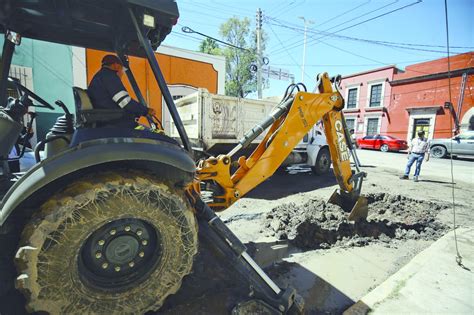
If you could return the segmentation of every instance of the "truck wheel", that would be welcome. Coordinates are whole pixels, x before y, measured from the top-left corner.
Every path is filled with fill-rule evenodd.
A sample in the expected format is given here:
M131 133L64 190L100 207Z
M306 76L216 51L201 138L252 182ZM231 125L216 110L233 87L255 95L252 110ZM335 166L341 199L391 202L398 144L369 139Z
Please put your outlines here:
M447 151L445 147L444 146L436 145L431 148L431 155L435 158L443 158L447 155Z
M159 309L167 296L176 292L180 287L182 278L191 271L193 258L197 251L197 227L194 215L182 189L175 188L142 173L126 173L120 176L113 172L84 178L49 199L26 225L21 237L16 264L20 275L15 285L25 294L27 311L43 311L55 314L82 313L104 313L139 314Z
M315 164L312 168L313 173L317 175L321 175L328 172L330 168L331 162L330 152L329 151L327 147L323 147L325 148L321 148L316 159L316 163Z

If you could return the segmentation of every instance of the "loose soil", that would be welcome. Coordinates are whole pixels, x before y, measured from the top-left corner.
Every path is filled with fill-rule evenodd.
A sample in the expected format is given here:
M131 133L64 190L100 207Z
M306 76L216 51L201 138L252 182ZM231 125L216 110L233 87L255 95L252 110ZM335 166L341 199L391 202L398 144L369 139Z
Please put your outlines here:
M367 195L369 210L369 215L367 219L356 223L347 221L347 214L338 206L331 204L319 199L313 199L302 205L291 203L280 205L274 208L266 215L264 232L281 240L288 239L294 245L302 249L324 249L334 247L343 247L364 246L374 242L393 243L393 239L398 240L418 239L425 240L436 240L446 232L447 226L436 220L436 215L441 211L448 208L448 204L413 199L400 195L394 195L383 193L373 193Z

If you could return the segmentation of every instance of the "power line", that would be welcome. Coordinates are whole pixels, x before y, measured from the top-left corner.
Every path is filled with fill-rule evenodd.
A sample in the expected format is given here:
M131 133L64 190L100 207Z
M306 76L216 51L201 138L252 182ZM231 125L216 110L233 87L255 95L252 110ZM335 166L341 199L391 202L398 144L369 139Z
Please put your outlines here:
M272 13L277 12L279 11L281 7L282 7L288 2L281 2L274 7L267 11L268 13Z
M186 6L190 5L193 6L200 8L206 9L206 11L210 11L208 10L211 9L211 11L217 11L228 14L231 13L231 15L246 16L250 17L252 14L251 12L244 9L228 5L224 5L214 2L214 5L218 5L225 6L225 8L213 6L208 3L204 4L200 3L197 3L193 1L186 1Z
M326 42L321 41L321 43L328 46L333 48L358 57L364 59L374 62L384 65L391 65L384 62L379 61L371 58L360 55L350 51L344 49L330 44Z
M217 29L219 28L219 24L204 23L201 19L201 21L197 21L186 17L182 18L180 17L178 25L187 24L195 24L201 26L209 26L213 28L213 29Z
M378 8L371 11L365 13L353 18L341 23L331 27L325 30L326 31L328 31L337 27L348 23L358 19L362 17L364 17L372 13L376 12L392 5L400 1L398 0L396 0L392 2L382 6ZM420 1L421 3L421 0Z
M417 44L405 43L396 43L399 45L393 45L391 44L395 42L387 42L372 40L363 39L359 38L337 35L334 34L334 37L346 40L352 40L361 42L365 42L371 44L383 46L392 48L393 49L400 48L398 49L411 50L426 51L440 53L444 53L443 51L435 50L422 49L410 47L405 47L400 45L405 45L414 46ZM278 24L277 26L283 27L286 28L291 28L289 27L284 25ZM457 47L471 48L473 47L459 46L454 46ZM434 45L429 45L421 44L419 45L428 46L436 46ZM301 29L294 29L297 31L301 32ZM319 41L322 43L328 45L330 45L322 41ZM270 23L267 24L275 25L276 24ZM362 56L358 55L356 55L360 57ZM368 58L362 57L363 58L367 59ZM459 53L463 53L461 52L456 52ZM383 63L381 64L385 64L387 63Z
M407 8L417 4L421 3L421 0L417 0L417 1L389 11L378 15L376 16L351 25L331 33L329 34L335 34L340 32L360 25L374 20L379 18L393 13ZM317 42L321 41L321 39L326 37L330 35L323 35L323 36L316 38L312 38L314 39L310 42ZM326 32L335 27L332 27L322 32ZM291 48L295 48L302 45L300 44ZM378 10L387 6L389 5L386 5L376 10ZM389 4L390 5L399 1L398 0L396 1ZM340 23L338 26L341 25ZM369 12L370 13L374 11Z
M202 41L202 40L198 38L187 34L183 34L176 31L172 31L170 35L178 36L178 37L187 39L188 40L192 40L190 41L201 43Z
M272 32L276 37L280 44L284 47L284 45L277 34L276 33L270 25L269 27ZM286 50L289 57L293 60L295 64L293 64L299 67L299 68L301 67L291 54ZM305 75L311 79L312 79L305 71L304 73Z
M327 67L350 67L354 66L355 67L376 66L381 65L378 63L374 63L370 64L310 64L305 66L314 67L322 67L320 66ZM431 59L421 59L417 60L405 61L393 62L389 62L389 64L394 65L398 64L415 63L419 63L429 61L431 61ZM278 66L292 66L295 64L281 63L272 63L273 65Z
M335 34L345 30L358 26L362 24L366 23L395 12L405 9L414 5L416 5L422 2L422 0L417 0L417 1L398 8L392 10L379 15L365 20L357 23L338 30L332 33ZM315 41L319 41L323 38L324 38L330 35L325 35L323 36L313 40Z
M278 13L273 13L276 14L276 17L281 16L281 15L290 11L294 9L298 6L304 3L305 1L306 0L302 0L299 4L297 0L294 1L290 2L291 3L286 6L285 6L278 10L279 11L281 11L277 14Z
M376 40L372 40L348 36L340 35L333 33L326 33L319 38L331 36L330 37L344 40L348 40L367 43L382 46L393 48L398 48L408 50L422 51L427 52L442 53L444 54L445 52L441 50L437 50L420 48L415 48L416 46L425 47L446 47L444 46L438 45L416 44L385 41ZM271 23L266 24L277 26L284 28L291 29L300 33L304 31L299 28L296 28L287 26L280 23L279 24ZM455 46L451 48L463 48L470 49L474 47L466 46ZM321 35L322 31L311 31L310 29L309 33ZM322 41L317 38L310 36L314 40ZM274 54L279 54L282 52L277 52ZM461 53L460 51L456 53Z
M333 21L338 18L352 12L357 9L371 2L371 0L370 0L368 1L367 1L340 14L328 19L325 21L319 24L315 25L315 27L318 27L328 23L329 22Z
M218 16L210 14L203 12L198 11L187 8L182 10L183 12L187 12L185 11L196 13L200 15L204 15L210 17L220 20L224 20L225 21L229 19L221 16Z
M395 1L383 6L371 11L367 12L356 17L343 22L336 25L332 27L325 30L326 31L328 31L334 28L348 23L361 17L366 16L374 12L378 11L395 3L399 1L397 0ZM296 43L297 42L290 44L291 45L295 45ZM295 49L297 47L301 45L299 45L298 46L294 46Z
M459 251L458 244L456 229L456 211L455 196L454 177L453 154L450 154L450 163L451 179L452 185L451 183L453 218L453 229L455 245L456 253L456 261L459 266L465 268L462 263L462 257ZM449 32L448 13L447 0L444 1L445 13L445 21L446 37L446 41L448 73L449 97L449 102L452 107L451 82L450 54L449 45ZM452 140L453 132L453 115L450 109L450 124L451 134L450 147L452 153L453 151L453 138Z
M194 30L186 26L183 26L182 28L182 32L190 34L197 34L202 36L208 38L225 45L233 48L245 51L252 52L252 50L234 45L230 43L220 40L216 38Z
M215 5L217 5L224 8L223 9L224 11L228 11L230 7L231 8L234 10L240 11L241 12L245 12L248 16L252 16L254 12L253 11L253 10L248 9L244 9L240 7L237 7L229 5L228 3L224 4L221 3L213 0L210 1ZM208 5L207 3L206 6Z

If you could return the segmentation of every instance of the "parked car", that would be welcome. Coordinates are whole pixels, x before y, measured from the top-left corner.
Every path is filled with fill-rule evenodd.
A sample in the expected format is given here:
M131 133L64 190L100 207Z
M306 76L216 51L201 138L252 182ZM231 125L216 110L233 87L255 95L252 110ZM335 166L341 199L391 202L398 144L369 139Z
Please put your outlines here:
M474 155L474 131L467 131L456 136L452 138L439 139L435 139L431 140L430 144L430 148L431 156L437 158L443 158L449 154L458 155Z
M399 139L389 135L370 135L362 138L357 139L357 144L359 148L374 149L379 150L383 152L405 150L409 148L406 141Z

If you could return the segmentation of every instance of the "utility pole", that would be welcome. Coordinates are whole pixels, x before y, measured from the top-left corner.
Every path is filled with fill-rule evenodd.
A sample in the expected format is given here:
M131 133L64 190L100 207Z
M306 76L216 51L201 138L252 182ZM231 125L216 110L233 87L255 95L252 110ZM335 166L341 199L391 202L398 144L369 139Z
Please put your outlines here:
M257 93L258 99L262 99L262 50L261 46L262 42L261 38L262 20L262 11L259 7L256 14L256 23L257 45Z
M304 22L304 41L303 54L302 69L301 78L301 82L304 82L304 78L305 70L304 72L305 66L306 51L307 33L307 25L310 24L314 24L314 21L304 19L306 18L302 16L298 17L298 18L303 20Z

